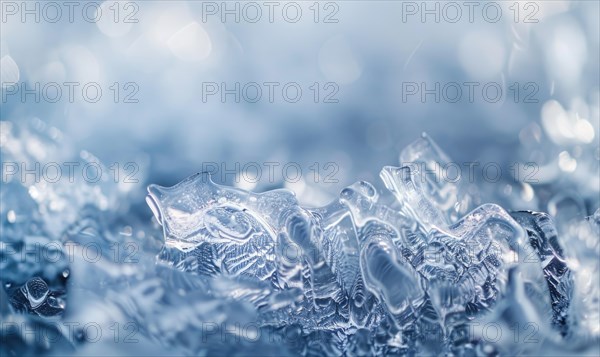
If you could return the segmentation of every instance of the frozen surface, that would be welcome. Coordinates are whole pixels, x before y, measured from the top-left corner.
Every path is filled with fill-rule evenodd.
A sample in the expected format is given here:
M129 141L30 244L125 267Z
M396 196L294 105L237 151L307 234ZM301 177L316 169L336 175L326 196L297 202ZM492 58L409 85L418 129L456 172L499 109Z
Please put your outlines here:
M445 165L452 161L426 134L401 152L401 167L385 166L380 173L387 192L379 192L371 183L360 181L342 190L338 198L323 207L302 207L293 191L281 189L258 193L215 184L208 173L199 173L172 187L149 186L147 200L155 220L118 217L130 192L107 179L98 183L76 182L64 190L60 184L42 188L37 182L9 181L2 185L2 312L6 325L1 337L11 340L2 350L72 353L102 351L134 353L132 340L152 346L139 353L246 355L249 347L262 355L479 354L596 353L600 334L598 301L599 211L582 220L577 213L581 207L564 197L550 202L558 220L543 212L508 211L496 204L476 205L480 194L462 184L420 174L418 167ZM5 158L33 159L36 148L19 146L22 137L48 147L46 160L70 154L67 144L49 140L51 130L39 122L19 129L4 121L3 146ZM65 328L72 321L92 323L111 331L118 327L124 341L115 345L106 336L93 343L90 329ZM29 326L41 340L33 343L27 339L27 330L17 326ZM64 209L55 209L64 199L78 204ZM60 337L50 343L42 341L50 331ZM490 335L490 326L504 334L502 339ZM90 243L101 249L90 259Z
M1 152L0 223L0 355L107 356L223 355L299 356L442 355L446 356L600 355L600 212L599 1L489 2L488 17L498 3L503 17L495 23L481 17L484 3L475 3L475 20L470 23L464 3L460 22L447 21L456 7L440 2L440 22L433 13L402 16L409 1L366 1L298 2L304 14L297 24L278 17L283 6L276 6L276 21L269 22L262 2L263 22L222 20L219 14L203 19L210 2L176 1L102 2L103 19L95 24L79 16L83 8L75 6L75 20L69 22L65 5L60 22L50 22L55 6L41 2L40 22L33 13L10 14L12 5L33 7L35 2L7 2L0 34L0 146ZM263 85L262 101L253 102L220 92L203 101L205 83L223 83L227 86L278 81L273 102ZM91 181L79 169L73 178L51 179L53 162L97 167L105 174ZM261 181L249 182L228 170L256 162L263 168ZM280 96L285 83L297 83L304 90L301 101L291 104ZM104 97L95 104L82 95L84 83L101 85ZM485 83L500 85L504 95L496 102L482 98ZM304 173L298 182L290 182L279 168L297 163ZM136 163L135 182L124 182L126 162ZM406 96L406 84L424 84L428 91ZM447 100L455 88L446 84L459 84L463 97L457 102ZM114 22L111 15L133 16L134 22ZM280 164L271 180L264 163ZM62 88L62 99L53 103L53 85ZM78 82L72 101L64 83ZM478 82L471 102L465 82ZM39 181L32 168L51 167ZM224 165L208 175L206 164ZM490 179L497 167L503 171L498 180ZM435 7L434 2L413 2L419 6ZM455 181L457 165L463 175ZM437 82L442 90L431 93Z
M118 216L131 190L123 190L109 180L96 183L75 182L68 191L57 184L44 189L35 182L10 181L2 185L2 240L0 244L2 279L3 352L70 354L108 352L116 354L301 355L444 354L462 355L517 354L593 354L598 352L599 286L598 279L600 210L580 220L577 209L587 209L576 204L553 204L556 219L544 212L509 211L496 204L476 205L479 193L456 182L421 176L415 167L447 164L451 160L426 134L401 152L401 167L385 166L380 174L387 191L380 192L369 182L359 181L343 189L336 200L322 207L302 207L293 191L281 189L255 193L214 183L208 173L195 174L173 187L149 186L146 200L155 219ZM17 128L4 121L3 148L5 157L30 158L36 151L18 145L19 137L39 141L48 139L48 129L36 121L33 128ZM65 144L49 141L48 159L69 153ZM116 333L96 339L90 325ZM78 205L64 209L51 209L66 199Z

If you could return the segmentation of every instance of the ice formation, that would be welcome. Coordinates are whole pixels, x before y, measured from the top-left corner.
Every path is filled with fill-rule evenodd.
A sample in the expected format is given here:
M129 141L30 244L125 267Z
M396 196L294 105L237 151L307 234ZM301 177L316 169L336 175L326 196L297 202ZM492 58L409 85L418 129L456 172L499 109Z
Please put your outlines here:
M336 200L323 207L302 207L292 191L281 189L260 193L215 184L207 173L198 173L172 187L149 186L146 200L154 215L154 224L133 217L125 221L117 214L128 194L109 181L75 183L76 191L57 185L41 188L37 182L3 182L2 189L1 289L2 343L0 351L11 354L36 353L73 354L111 351L113 342L123 343L120 352L169 355L380 355L489 355L598 353L599 329L600 209L585 219L568 219L557 226L551 214L529 211L508 211L495 203L480 204L481 198L471 187L423 174L423 170L452 161L426 134L401 151L399 167L385 166L379 174L386 189L380 193L370 182L357 182L343 189ZM16 137L47 138L47 128L18 129L2 122L4 161L40 160L34 149L20 146ZM94 323L103 331L121 331L95 340L87 325ZM92 262L86 252L91 243L102 248ZM73 320L79 323L74 329L65 329ZM75 205L55 206L65 200ZM94 160L90 153L79 159Z
M557 344L563 339L576 343L581 338L568 321L574 281L551 218L543 213L522 211L509 213L498 205L486 204L470 209L477 200L458 184L428 179L419 174L419 165L445 164L451 160L425 135L402 151L401 161L412 165L383 168L381 175L386 187L397 199L391 204L382 203L374 186L367 182L357 182L342 191L338 200L322 208L300 208L292 192L282 190L256 194L214 184L207 174L198 174L171 188L150 186L148 201L164 230L165 248L161 259L179 270L216 279L239 279L263 286L267 294L286 297L266 311L254 301L261 325L280 327L298 324L307 340L314 333L336 334L336 351L359 354L451 354L466 355L496 351L508 354L521 351L509 343L496 344L489 337L476 334L474 327L485 323L504 324L499 333L506 334L516 328L532 328L537 340L546 339ZM594 308L590 306L592 314L583 319L595 319Z

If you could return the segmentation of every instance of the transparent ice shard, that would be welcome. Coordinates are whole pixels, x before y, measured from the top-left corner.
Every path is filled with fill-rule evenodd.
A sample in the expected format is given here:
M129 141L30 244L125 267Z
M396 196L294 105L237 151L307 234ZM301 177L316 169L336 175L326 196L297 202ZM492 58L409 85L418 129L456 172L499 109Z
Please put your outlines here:
M209 270L216 268L223 274L234 276L244 275L262 280L274 278L276 267L275 247L278 233L282 227L282 213L297 203L292 191L278 190L257 194L238 189L221 186L213 183L208 173L199 173L170 188L153 185L149 186L147 200L154 213L156 219L164 228L165 242L166 248L174 248L187 253L200 248L205 244L210 245L205 254L198 260L198 264Z
M410 166L397 167L387 166L382 169L380 175L388 190L392 192L400 203L403 204L403 208L414 217L419 217L420 223L429 228L434 227L447 227L449 223L447 217L443 215L443 211L438 208L425 191L427 188L422 181L423 177Z
M69 268L69 260L66 252L61 242L55 241L42 236L26 235L16 242L0 242L0 280L9 293L13 305L21 311L33 312L35 310L37 314L48 315L56 315L64 310L66 283L68 276L64 276ZM53 296L61 302L54 299L40 300L42 296L46 298L48 290L53 291ZM47 290L41 289L42 285ZM46 309L50 303L50 309ZM41 294L46 291L46 295Z
M31 279L21 288L21 292L25 295L32 309L35 309L45 302L49 292L48 286L44 280L38 277L36 277Z
M365 286L360 269L360 247L357 235L347 206L341 203L338 199L326 206L310 210L319 221L324 231L323 247L325 256L329 257L330 265L341 283L343 291L348 298L349 323L354 326L364 327L373 322L374 310L377 303L375 297Z
M537 302L536 311L548 311L550 306L548 289L543 278L540 262L534 252L533 258L522 253L527 252L522 228L511 218L509 214L497 205L487 204L479 207L445 230L433 229L430 233L429 241L422 260L415 267L427 281L427 292L444 327L443 335L449 346L459 346L466 343L465 337L469 328L468 322L473 318L483 316L499 302L504 300L507 292L508 269L515 266L522 266L527 288L527 296Z
M385 184L390 190L392 185L398 198L407 199L413 207L414 212L423 222L433 224L452 223L472 209L476 201L476 196L469 192L469 187L462 176L460 171L465 168L450 159L427 134L423 133L422 137L404 148L400 155L400 166L409 168L402 170L401 181L394 175L386 175Z
M306 325L311 328L326 328L348 323L348 288L344 288L344 279L354 281L354 276L343 278L348 272L341 267L353 265L345 257L345 249L352 250L344 233L335 223L348 212L340 212L343 206L309 210L298 207L295 197L287 190L278 190L257 194L213 184L207 174L199 174L171 188L150 187L148 201L158 221L163 225L165 236L165 249L160 256L163 261L179 269L208 277L216 276L245 277L271 282L272 288L290 291L273 296L273 303L282 298L296 300L299 295L308 303L297 313L297 318L306 318L314 321ZM282 317L277 313L270 318L276 320Z
M361 282L359 269L358 242L346 208L335 201L321 208L305 209L294 207L284 214L286 218L286 228L280 233L277 249L279 264L279 272L280 287L296 287L302 290L305 301L310 302L303 313L310 322L303 322L306 329L341 329L355 322L360 326L366 324L375 298L370 294L363 300L354 300L349 296L358 290L362 295L364 287Z
M462 254L455 249L449 248L455 252L455 256L460 263L465 265L465 272L459 277L458 284L462 297L470 297L471 301L483 309L498 297L496 293L501 292L507 278L507 268L520 263L525 267L526 277L536 282L540 282L541 274L539 259L535 256L524 254L529 251L524 230L512 219L510 215L499 206L492 204L485 204L474 210L448 229L451 236L457 239L468 254Z
M365 285L386 307L400 328L413 320L413 310L423 301L424 293L416 275L410 264L404 261L394 242L399 240L399 233L394 227L406 222L404 217L387 207L377 203L378 196L374 187L366 182L358 182L342 191L340 201L348 207L357 231L360 249L360 264L362 275Z
M302 262L306 262L309 270L308 279L310 283L311 299L317 312L322 315L332 315L340 313L347 316L347 296L342 287L342 282L335 273L328 258L325 254L326 250L324 246L326 242L323 231L317 219L310 213L298 207L294 207L284 213L284 238L279 242L285 244L284 251L287 256L290 252L291 244L296 248L296 258L302 258Z
M422 298L423 294L411 267L398 261L399 255L394 245L388 238L389 232L383 231L373 227L370 227L363 233L364 237L361 241L361 265L366 284L381 300L385 302L390 312L395 315L403 312L408 308L410 304Z
M20 312L26 312L30 314L40 316L46 318L52 318L56 316L60 316L64 311L66 304L64 290L51 290L48 284L41 277L33 277L21 286L15 286L10 283L5 285L13 310Z
M404 245L406 237L401 234L404 230L413 230L417 224L403 212L378 202L379 196L374 186L366 181L360 181L342 190L340 197L340 202L346 206L351 215L354 226L360 228L364 226L371 221L375 221L379 224L386 227L391 235L390 238L398 245ZM359 240L361 240L360 234L356 233Z
M567 317L570 300L570 296L572 296L573 280L571 273L566 261L566 257L559 242L558 235L552 219L549 215L541 212L521 211L523 212L514 212L510 215L526 230L530 243L541 262L545 278L548 285L553 313L553 323L563 334L567 334Z

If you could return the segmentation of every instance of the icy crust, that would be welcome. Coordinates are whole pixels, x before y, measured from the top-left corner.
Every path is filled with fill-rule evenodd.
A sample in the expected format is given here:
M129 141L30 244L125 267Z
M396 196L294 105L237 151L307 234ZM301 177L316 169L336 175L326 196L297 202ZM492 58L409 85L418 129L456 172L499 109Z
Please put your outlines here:
M1 225L0 248L0 277L12 309L44 318L59 318L67 305L66 285L69 274L69 258L61 238L66 229L80 218L82 213L88 210L99 212L115 211L126 200L119 200L118 186L107 177L108 169L91 154L84 151L74 156L61 132L38 119L18 124L6 121L0 121L0 147L2 151L2 181L0 185L0 207ZM92 182L81 175L43 171L47 164L56 168L60 163L68 163L74 167L82 167L86 165L95 165L105 173Z
M183 271L213 279L232 278L263 286L265 297L261 299L237 292L238 300L251 302L257 309L262 326L301 326L305 334L335 332L345 350L359 349L372 353L467 353L483 348L483 337L474 333L473 326L485 321L513 297L513 304L524 298L523 313L533 319L551 339L566 331L564 327L568 304L570 274L557 241L552 235L552 223L541 214L517 212L511 215L498 205L484 204L457 218L455 214L465 209L476 198L460 196L461 188L453 186L439 186L435 189L421 184L409 167L384 167L381 173L385 185L398 200L392 205L383 204L374 186L367 182L358 182L344 189L337 200L324 207L311 209L300 207L291 191L279 190L259 194L217 185L205 173L197 174L170 188L150 186L147 200L164 231L165 248L159 255L160 261ZM448 161L430 139L425 136L406 150L429 164L434 160Z
M275 248L278 233L284 223L281 216L284 211L297 203L294 194L290 191L280 190L259 194L255 194L241 190L217 185L212 182L208 174L204 173L195 175L173 187L167 188L152 185L148 188L149 194L147 200L157 219L164 228L166 246L179 249L183 252L201 249L198 260L198 269L218 272L233 276L247 276L264 280L273 279L276 268L276 255Z
M535 257L539 258L548 287L550 294L553 315L552 320L553 324L565 335L568 331L567 319L570 297L573 292L573 278L570 270L567 264L565 255L562 248L559 243L557 232L551 217L545 213L526 211L514 212L510 215L525 228L527 233L530 245L535 256L531 253L525 258L529 260Z
M424 171L452 162L426 135L401 152L402 167L385 166L380 174L387 191L378 192L370 182L357 182L342 190L338 198L324 207L303 208L289 190L254 193L214 184L206 174L196 175L171 188L150 185L147 201L156 219L150 224L141 212L121 214L128 203L127 192L107 181L46 184L14 180L1 184L0 312L5 327L0 332L0 355L92 355L107 354L170 355L360 356L381 355L553 355L598 354L600 280L600 210L586 219L589 204L561 192L549 202L551 214L527 211L509 212L495 204L479 205L476 191L457 182L440 181ZM60 140L60 135L36 122L31 129L2 124L2 160L41 161L39 146L49 149L44 161L73 156L47 136ZM75 321L80 327L95 323L106 334L97 342L91 330L64 328ZM82 163L97 159L85 154Z

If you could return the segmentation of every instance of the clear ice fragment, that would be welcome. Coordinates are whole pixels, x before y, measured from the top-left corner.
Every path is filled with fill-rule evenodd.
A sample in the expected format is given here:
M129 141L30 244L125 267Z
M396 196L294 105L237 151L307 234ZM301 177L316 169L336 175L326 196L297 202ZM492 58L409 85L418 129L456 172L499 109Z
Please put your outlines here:
M282 227L282 213L298 203L291 191L279 190L256 194L238 189L221 186L213 183L208 173L199 173L170 188L151 185L148 189L147 201L154 213L157 220L163 227L165 235L165 244L167 249L175 248L185 253L204 249L204 253L199 256L196 265L184 265L197 270L217 270L223 274L234 276L243 275L265 280L273 277L276 270L275 247L278 233ZM181 262L172 262L180 267Z
M562 248L559 243L557 232L551 217L547 214L538 212L524 211L511 213L511 215L526 231L529 238L529 242L535 251L540 260L544 274L549 290L553 313L553 323L563 334L567 334L567 326L566 322L569 305L570 296L572 296L573 279L570 270L567 265L566 258Z
M418 216L424 215L426 221L433 218L437 221L452 223L472 209L476 200L475 196L468 192L468 187L461 178L460 173L462 167L450 159L427 134L423 133L422 137L404 148L400 155L400 167L409 167L403 179L411 181L399 186L400 190L404 185L404 196L412 201L422 202L428 200L427 206L434 206L438 211L434 213L429 209L422 212L419 206L413 208ZM457 175L449 171L456 171ZM442 214L443 218L437 216ZM414 187L410 187L411 182ZM425 197L415 197L416 195Z
M312 215L298 207L295 207L286 212L284 224L286 237L298 247L310 270L310 278L313 298L316 307L319 308L329 305L331 299L336 303L342 303L346 298L341 286L340 282L323 254L324 250L322 246L324 242L323 232L318 223Z
M370 290L376 294L386 305L392 314L398 314L402 312L407 308L409 304L423 298L423 293L414 275L409 267L398 262L398 254L393 244L386 237L386 233L375 230L365 233L365 238L361 242L361 264L365 281Z
M359 182L341 191L340 202L347 205L356 228L360 249L360 265L365 286L386 306L388 310L396 319L398 324L402 327L410 318L412 308L422 302L424 294L413 268L406 262L402 261L394 241L398 240L398 231L394 228L394 223L398 226L406 223L405 218L391 209L377 203L378 196L374 187L366 182Z
M423 186L422 180L423 176L416 172L409 166L398 167L386 166L382 170L380 175L388 190L392 192L400 203L404 204L403 208L410 213L414 217L419 217L420 223L429 228L433 226L442 228L448 226L449 222L447 218L442 213L443 211L437 207L425 191L427 188Z
M22 288L21 286L21 291L25 296L28 300L32 309L35 309L45 302L47 295L48 297L49 290L48 286L44 280L38 277L30 279Z
M228 322L225 309L232 307L245 321L254 320L261 331L270 328L275 340L295 355L502 355L546 353L552 350L568 353L587 348L600 334L591 324L600 314L593 304L598 301L597 262L600 252L597 238L600 216L598 212L584 224L571 217L562 229L570 235L571 246L559 240L560 232L548 214L526 211L509 213L497 204L485 204L472 208L478 199L463 182L448 180L444 171L455 164L425 135L401 152L401 167L385 166L379 174L388 192L378 192L373 185L362 180L342 190L338 199L323 207L302 208L291 191L281 190L256 193L214 184L208 174L197 174L170 188L149 186L147 201L163 231L166 244L158 256L159 279L133 283L129 295L114 298L126 315L140 317L139 323L151 319L150 338L174 346L178 337L208 318ZM499 341L487 341L481 324L495 323L501 330L526 335L532 327L538 329L540 339L527 346L513 340L508 332ZM203 347L186 338L185 352L195 354L228 349L215 340ZM175 314L185 321L183 328L162 321L164 316ZM559 345L567 339L575 343L573 348ZM188 304L184 312L177 310L178 304Z

